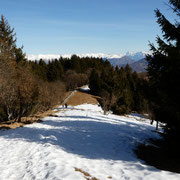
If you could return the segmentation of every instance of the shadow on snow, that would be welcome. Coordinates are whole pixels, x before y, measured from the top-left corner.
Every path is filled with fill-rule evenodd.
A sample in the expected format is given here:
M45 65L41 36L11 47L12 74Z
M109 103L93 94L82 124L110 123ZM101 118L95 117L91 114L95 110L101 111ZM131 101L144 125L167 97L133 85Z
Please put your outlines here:
M143 141L146 135L149 130L137 125L137 124L123 121L123 124L113 124L106 122L102 121L102 119L93 119L97 121L91 120L94 118L84 116L75 116L77 117L70 116L66 116L63 118L69 118L80 119L78 120L62 120L64 121L58 120L62 117L47 120L43 121L40 126L35 127L27 126L13 130L1 132L1 137L9 139L17 139L44 144L44 143L48 143L56 146L70 153L76 154L81 156L85 158L94 159L118 160L127 161L137 161L137 160L132 150L138 142Z

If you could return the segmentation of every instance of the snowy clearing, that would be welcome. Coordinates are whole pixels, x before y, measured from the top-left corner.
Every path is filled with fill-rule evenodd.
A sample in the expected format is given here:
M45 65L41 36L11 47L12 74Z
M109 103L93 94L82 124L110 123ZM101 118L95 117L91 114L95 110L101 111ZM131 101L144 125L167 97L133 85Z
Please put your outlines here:
M112 115L113 114L103 115L102 109L96 105L85 104L65 109L58 107L62 110L53 117L48 117L44 118L42 123L36 123L12 130L0 130L0 180L7 180L85 180L85 175L77 169L79 169L90 174L91 176L101 180L113 179L114 180L125 180L129 179L136 180L144 179L149 180L176 180L180 179L180 174L173 173L159 170L153 167L147 165L142 161L136 158L133 150L139 142L143 142L150 137L158 138L158 135L152 131L156 128L150 125L148 121L137 116L128 116L128 117Z

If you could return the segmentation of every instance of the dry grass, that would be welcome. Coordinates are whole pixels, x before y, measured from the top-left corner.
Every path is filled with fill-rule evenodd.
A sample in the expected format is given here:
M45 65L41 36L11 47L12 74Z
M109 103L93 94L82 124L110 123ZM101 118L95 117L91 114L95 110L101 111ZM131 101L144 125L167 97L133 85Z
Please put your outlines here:
M100 180L96 178L91 176L90 174L81 169L77 168L75 168L75 171L79 172L83 174L85 179L88 180Z
M48 116L52 116L53 114L57 112L58 111L51 110L46 111L41 113L38 113L32 116L28 117L22 117L21 122L16 122L13 120L5 122L0 123L0 129L14 129L19 127L23 127L24 125L31 124L37 122L42 122L42 120L41 119Z
M30 117L24 117L22 118L22 122L9 121L0 123L0 129L14 129L20 127L21 127L27 124L31 124L35 122L39 122L43 121L41 119L48 116L54 116L55 113L59 111L49 110L42 113L38 113ZM65 102L69 105L74 106L86 103L93 104L98 104L97 97L92 95L85 92L81 92L77 91L67 100L69 101ZM68 97L71 93L72 91L65 93L65 97Z
M76 93L68 99L67 104L73 106L74 106L87 103L88 104L98 104L97 97L94 96L90 94L83 92L76 91L78 92L74 92Z
M55 116L53 115L59 111L57 111L51 110L57 107L59 106L57 105L58 106L54 106L54 108L53 108L50 110L43 112L38 113L32 116L26 117L22 117L21 122L17 122L14 120L4 122L0 122L0 130L3 129L7 130L8 129L14 129L19 127L23 127L24 125L31 124L37 122L42 122L41 118L42 120L44 117L51 116ZM64 96L64 100L65 98L65 97L69 96L69 94L73 91L68 91L70 92L66 92Z

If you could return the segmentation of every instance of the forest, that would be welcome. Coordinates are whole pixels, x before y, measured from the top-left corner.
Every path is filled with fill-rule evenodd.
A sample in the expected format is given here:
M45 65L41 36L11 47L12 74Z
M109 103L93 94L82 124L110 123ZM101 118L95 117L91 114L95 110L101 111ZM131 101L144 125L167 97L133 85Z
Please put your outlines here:
M1 94L0 103L1 121L5 121L12 120L21 121L21 117L32 115L38 111L45 111L61 102L65 92L72 90L83 85L89 84L92 93L101 97L101 104L105 112L110 110L117 114L126 114L133 111L141 113L141 112L145 113L149 110L147 97L146 86L148 86L147 80L139 77L137 73L132 71L128 64L125 68L113 68L107 59L106 61L100 58L87 57L83 58L73 55L70 59L66 58L53 59L47 63L41 59L38 61L28 61L25 54L23 53L23 49L16 46L16 38L14 33L4 16L1 16L1 64L0 68L1 76Z
M92 94L101 97L99 101L105 114L110 111L118 115L125 115L133 112L143 114L148 114L149 118L161 123L164 130L162 134L163 141L158 142L160 147L165 150L165 153L172 156L175 154L180 158L179 154L180 148L179 144L180 140L180 78L180 25L178 21L180 16L180 5L179 0L169 0L169 5L172 11L177 17L177 21L173 24L163 15L159 9L155 10L157 21L162 31L163 37L156 37L157 45L150 43L151 54L146 57L148 62L147 77L142 77L131 69L127 64L125 68L113 67L109 61L101 58L87 57L81 58L75 55L70 58L65 58L53 59L47 62L42 59L38 61L31 61L27 60L26 55L23 51L23 47L17 47L16 42L16 36L14 30L9 24L6 18L2 14L0 22L0 122L11 121L21 122L22 117L32 116L38 112L44 112L61 103L64 97L65 93L83 85L89 84L90 89ZM141 151L146 151L147 147L141 146ZM139 153L139 157L144 158L141 153ZM158 150L158 155L162 152Z

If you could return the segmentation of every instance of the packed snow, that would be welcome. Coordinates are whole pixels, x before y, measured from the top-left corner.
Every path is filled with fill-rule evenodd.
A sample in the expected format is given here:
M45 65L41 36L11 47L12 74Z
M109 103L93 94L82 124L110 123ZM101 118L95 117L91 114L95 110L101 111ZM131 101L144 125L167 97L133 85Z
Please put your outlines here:
M5 180L84 180L86 176L82 172L87 172L93 177L102 180L112 179L113 180L125 180L129 179L136 180L144 179L149 180L176 180L180 179L180 174L173 173L166 171L162 171L145 164L142 160L137 159L137 158L133 151L137 144L146 140L151 137L159 138L158 134L154 132L155 127L150 125L148 120L136 115L132 115L127 117L123 116L118 116L110 114L104 116L102 109L97 105L86 104L63 109L63 106L58 107L59 112L52 116L44 118L42 123L36 123L12 130L0 130L0 179ZM81 172L76 170L79 169L83 171Z

